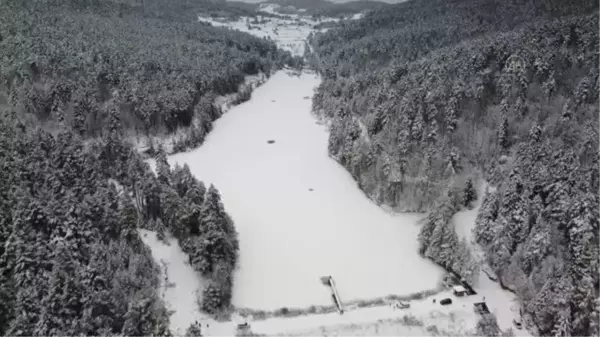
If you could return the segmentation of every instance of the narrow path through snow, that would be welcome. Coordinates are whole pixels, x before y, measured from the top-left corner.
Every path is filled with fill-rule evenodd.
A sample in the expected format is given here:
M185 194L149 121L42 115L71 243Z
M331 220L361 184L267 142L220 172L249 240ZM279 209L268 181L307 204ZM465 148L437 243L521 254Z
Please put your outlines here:
M155 232L147 230L140 229L139 233L142 240L151 250L152 256L161 268L161 289L160 294L165 301L168 309L174 311L170 318L170 326L171 330L174 335L183 335L190 324L202 316L196 303L196 292L200 289L202 289L201 278L189 265L187 255L183 252L175 239L171 237L167 237L166 242L160 241Z
M232 109L215 123L215 127L201 147L191 152L174 155L169 158L170 163L188 164L193 174L207 183L214 183L221 192L226 210L230 213L240 234L240 259L235 281L233 304L238 307L269 309L284 307L303 307L314 304L331 304L328 290L318 279L325 274L335 278L342 300L383 296L390 294L408 294L436 287L443 270L417 255L418 214L390 215L367 199L347 172L327 155L328 132L311 115L311 102L306 96L311 97L320 80L316 75L304 73L299 77L280 71L254 92L251 100Z
M479 297L486 302L490 310L497 318L499 326L503 329L513 328L516 336L532 336L526 329L519 330L514 327L513 320L519 317L519 303L515 294L501 288L499 283L492 281L483 270L489 269L492 274L491 268L487 264L482 248L475 242L472 236L472 231L475 226L477 215L482 204L486 188L494 189L484 181L478 192L478 199L473 209L461 211L455 214L452 221L460 239L464 238L469 242L474 253L480 261L482 268L477 280L475 287Z

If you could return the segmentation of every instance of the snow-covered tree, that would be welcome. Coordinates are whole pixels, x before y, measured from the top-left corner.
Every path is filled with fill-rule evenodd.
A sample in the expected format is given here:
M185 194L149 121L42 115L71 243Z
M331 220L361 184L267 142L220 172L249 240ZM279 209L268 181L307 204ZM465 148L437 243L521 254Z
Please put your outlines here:
M471 178L468 178L465 183L464 189L463 192L463 205L468 208L472 207L472 202L476 200L477 198L476 192Z
M171 170L170 166L168 162L166 153L164 149L161 144L157 151L156 158L156 171L158 180L164 184L170 184L171 176Z

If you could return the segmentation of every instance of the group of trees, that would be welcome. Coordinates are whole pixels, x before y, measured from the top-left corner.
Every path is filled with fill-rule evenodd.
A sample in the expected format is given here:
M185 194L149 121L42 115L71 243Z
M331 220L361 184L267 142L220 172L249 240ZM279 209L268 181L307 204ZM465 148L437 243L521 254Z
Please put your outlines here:
M423 211L429 208L451 178L474 167L481 167L485 171L496 166L501 154L508 154L536 123L542 124L569 100L569 110L588 111L596 98L597 73L595 48L598 44L595 26L598 21L594 13L595 3L581 0L563 6L550 1L520 1L497 2L490 0L473 1L442 1L410 2L372 13L361 20L351 21L311 39L315 52L312 64L323 73L324 79L314 99L315 112L334 121L330 138L330 154L351 172L368 194L378 201L406 211ZM577 113L578 121L591 119L594 114L586 112L584 117ZM583 100L574 98L575 92L586 93Z
M245 34L195 22L194 10L202 11L202 1L167 1L155 0L53 1L34 0L0 2L0 187L0 335L170 335L168 313L158 292L160 270L136 230L144 228L175 236L195 269L204 276L208 284L198 300L202 310L214 315L229 307L239 244L233 222L225 211L218 190L213 186L206 187L192 175L188 167L169 167L164 149L157 145L156 174L128 141L133 133L160 134L186 127L193 141L184 146L197 146L221 113L214 103L216 96L237 91L245 76L271 70L293 60L290 55L279 51L272 42ZM229 11L229 5L206 1L206 11Z
M522 302L524 314L533 318L541 332L563 336L570 335L597 335L599 331L598 294L599 246L598 237L599 224L598 203L598 155L593 153L598 151L597 132L595 142L580 142L586 135L577 135L581 138L573 148L561 142L570 138L579 132L570 131L559 139L533 135L527 144L521 144L515 155L515 160L508 171L507 178L497 191L486 193L474 230L474 237L487 252L488 263L495 271L504 285L518 294Z
M159 268L152 259L149 249L141 241L137 229L142 228L172 233L189 256L191 265L209 281L201 300L202 309L210 314L229 307L238 249L237 234L231 220L225 212L218 192L212 185L208 189L192 175L187 167L170 169L164 151L158 151L156 176L133 148L124 142L117 131L111 132L109 137L88 143L71 130L62 130L56 135L19 121L19 114L3 111L0 116L0 161L3 173L0 178L0 333L7 335L92 335L111 334L134 335L169 335L167 311L158 294Z
M501 330L498 324L497 319L493 314L489 313L483 315L478 321L475 328L475 336L486 337L510 337L514 336L514 331L511 329L504 331Z
M127 195L119 195L114 186L109 183L106 166L98 153L86 147L82 140L67 130L54 136L39 128L33 128L19 121L17 115L2 111L0 115L0 163L2 171L0 175L0 314L0 334L5 335L103 335L110 334L133 335L168 335L169 316L158 293L159 269L135 229L145 220Z
M448 270L456 272L468 282L472 285L478 279L480 267L468 243L465 238L459 239L452 220L453 215L459 210L471 207L472 199L476 197L471 180L467 180L462 188L456 181L448 188L445 194L440 197L422 222L422 226L418 237L420 254L432 260Z
M157 191L158 195L156 199L160 204L160 210L155 219L159 219L164 226L158 229L168 229L178 241L182 249L189 257L189 264L209 281L199 299L202 310L212 314L216 314L223 309L229 308L232 293L233 281L233 274L236 264L239 248L237 234L232 220L226 213L218 191L212 184L207 190L204 184L192 175L187 165L170 168L165 152L159 147L156 162L157 182L158 186Z
M301 13L305 15L310 15L317 20L323 17L334 18L340 18L354 15L354 14L388 6L387 2L362 0L343 2L335 2L327 0L269 0L268 3L273 3L282 6L278 9L285 11L285 8L291 6L298 10L304 10Z
M594 1L516 0L503 1L489 0L427 0L403 3L368 14L364 19L345 23L311 39L314 52L311 62L323 76L323 81L313 99L315 113L330 120L329 153L350 172L365 192L376 201L402 211L431 211L420 235L422 253L451 268L457 257L450 252L460 246L449 221L461 200L447 191L467 176L481 176L497 189L484 196L474 235L503 284L519 294L525 315L530 316L542 335L583 335L598 334L598 173L598 124L599 62L598 3Z
M159 0L53 1L7 1L0 5L2 16L0 23L0 82L11 104L49 125L64 124L84 137L97 137L106 132L108 115L113 108L119 113L124 128L132 135L146 136L173 132L179 128L185 128L190 147L201 144L213 121L221 115L214 103L217 96L237 92L245 77L262 72L269 75L271 70L293 60L290 54L277 49L273 42L236 31L215 27L201 23L192 15L217 5L209 1L192 2L188 0L166 1Z

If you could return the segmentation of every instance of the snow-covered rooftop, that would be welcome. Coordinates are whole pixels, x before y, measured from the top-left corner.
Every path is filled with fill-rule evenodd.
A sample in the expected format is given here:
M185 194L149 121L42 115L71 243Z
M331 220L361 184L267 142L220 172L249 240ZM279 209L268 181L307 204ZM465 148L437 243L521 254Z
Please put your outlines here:
M459 285L455 286L453 288L454 293L455 292L466 292L466 290L463 286Z

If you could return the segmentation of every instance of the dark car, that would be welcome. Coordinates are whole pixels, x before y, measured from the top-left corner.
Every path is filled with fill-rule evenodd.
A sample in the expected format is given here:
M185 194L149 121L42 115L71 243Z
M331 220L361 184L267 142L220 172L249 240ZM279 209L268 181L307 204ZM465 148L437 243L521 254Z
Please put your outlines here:
M452 304L452 300L449 298L445 298L439 301L441 302L438 302L442 305L447 305Z

